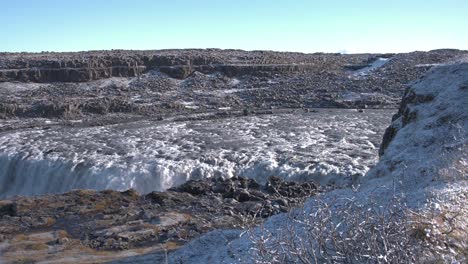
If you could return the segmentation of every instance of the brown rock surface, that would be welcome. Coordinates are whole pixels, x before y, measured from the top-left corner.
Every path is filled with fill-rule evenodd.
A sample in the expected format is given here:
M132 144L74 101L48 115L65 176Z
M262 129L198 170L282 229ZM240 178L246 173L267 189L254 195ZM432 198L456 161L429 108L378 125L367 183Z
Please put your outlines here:
M65 194L36 197L16 197L7 201L0 201L0 252L7 263L14 263L28 261L32 262L44 260L66 263L99 263L128 256L172 250L200 235L214 229L234 228L258 221L274 214L287 211L290 207L300 205L304 199L318 192L316 184L308 183L283 182L280 178L272 177L265 186L260 186L254 180L238 177L230 179L209 179L201 181L189 181L181 186L162 193L155 192L142 196L132 190L123 192L107 191L76 190Z

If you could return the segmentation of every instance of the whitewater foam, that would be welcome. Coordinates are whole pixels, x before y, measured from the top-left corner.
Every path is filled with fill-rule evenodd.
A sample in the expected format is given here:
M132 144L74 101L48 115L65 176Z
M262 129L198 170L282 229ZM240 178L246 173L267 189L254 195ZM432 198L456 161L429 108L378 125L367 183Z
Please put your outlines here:
M16 195L36 195L46 193L58 193L78 188L89 189L109 189L122 190L133 188L143 193L161 191L180 184L188 180L212 177L231 177L237 175L253 178L262 183L273 174L289 180L312 180L325 184L331 183L346 184L356 177L363 175L375 164L381 135L392 114L393 110L378 110L359 113L354 110L320 110L319 113L300 113L241 117L200 121L169 122L165 121L141 121L128 124L94 127L62 127L36 128L0 133L0 198Z

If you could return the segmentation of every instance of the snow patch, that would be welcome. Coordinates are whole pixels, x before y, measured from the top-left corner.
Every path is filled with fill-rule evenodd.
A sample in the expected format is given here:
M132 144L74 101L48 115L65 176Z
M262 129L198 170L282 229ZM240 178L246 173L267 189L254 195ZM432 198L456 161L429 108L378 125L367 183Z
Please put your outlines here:
M422 68L420 67L425 68L429 67L442 66L447 64L438 63L435 63L431 64L418 64L413 67L420 68Z
M369 66L359 70L352 74L355 76L366 76L373 72L374 71L382 67L388 62L391 60L388 58L379 58L376 60Z
M199 109L199 106L195 105L194 106L195 102L191 102L181 101L179 103L183 105L185 108L190 109Z
M241 81L235 78L231 78L233 79L229 80L229 85L232 86L236 86L240 84L241 82Z

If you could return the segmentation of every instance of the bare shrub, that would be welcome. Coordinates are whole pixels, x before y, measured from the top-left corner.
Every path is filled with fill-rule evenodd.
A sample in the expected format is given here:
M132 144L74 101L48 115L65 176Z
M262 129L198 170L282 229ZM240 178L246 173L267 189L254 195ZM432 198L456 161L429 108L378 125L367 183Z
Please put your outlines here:
M468 206L466 202L468 199L468 194L464 188L450 192L448 197L433 197L427 208L417 212L407 209L408 213L408 222L411 228L412 234L420 246L425 249L422 253L420 259L425 262L440 263L452 263L456 262L465 263L468 261Z
M466 225L455 226L456 220L465 213L459 213L467 208L453 208L456 212L431 208L418 213L408 209L403 198L396 196L383 205L371 197L365 204L358 203L356 199L344 199L327 202L317 199L314 207L308 212L304 211L293 211L288 215L288 219L280 228L272 230L263 226L258 229L251 228L248 232L253 245L251 251L252 262L257 263L370 263L431 263L450 262L457 258L466 260L466 245L460 244L454 245L450 234L454 232L452 228L457 229L457 234L463 233L462 237L466 238Z

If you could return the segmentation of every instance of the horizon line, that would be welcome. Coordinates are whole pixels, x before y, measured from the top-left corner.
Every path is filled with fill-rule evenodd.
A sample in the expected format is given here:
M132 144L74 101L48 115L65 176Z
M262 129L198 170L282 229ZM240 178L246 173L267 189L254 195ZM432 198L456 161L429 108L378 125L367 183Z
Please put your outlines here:
M314 54L339 54L343 55L364 54L398 54L418 52L427 52L443 50L449 50L468 51L468 49L452 48L446 48L426 49L395 52L353 52L345 49L334 52L330 51L317 51L313 52L301 51L281 50L261 49L256 49L248 50L250 49L232 48L222 48L210 47L208 48L172 48L150 49L127 49L123 48L101 49L78 50L56 51L51 51L47 50L39 51L0 51L0 54L34 54L57 53L90 53L95 52L118 51L138 51L142 52L147 51L173 51L194 50L207 51L211 50L226 51L233 51L256 52L264 52L287 53Z

